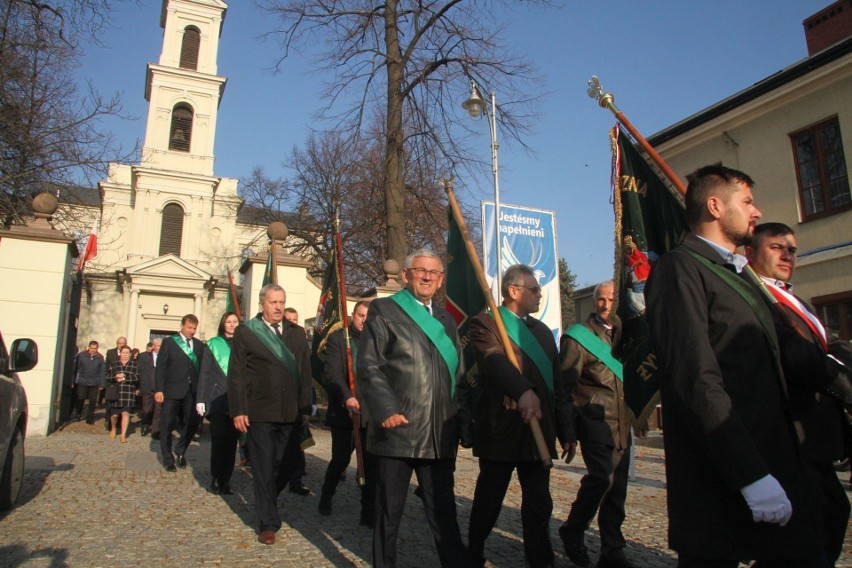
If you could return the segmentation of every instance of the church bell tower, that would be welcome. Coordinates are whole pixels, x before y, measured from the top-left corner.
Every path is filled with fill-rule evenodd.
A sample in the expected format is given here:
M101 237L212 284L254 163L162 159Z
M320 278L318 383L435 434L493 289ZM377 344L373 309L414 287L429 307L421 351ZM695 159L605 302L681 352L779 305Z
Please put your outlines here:
M148 63L144 97L150 102L145 140L142 152L142 165L149 168L212 176L214 163L214 146L218 108L226 85L226 78L217 74L217 62L218 46L227 4L218 0L164 0L159 24L164 30L162 51L158 63Z

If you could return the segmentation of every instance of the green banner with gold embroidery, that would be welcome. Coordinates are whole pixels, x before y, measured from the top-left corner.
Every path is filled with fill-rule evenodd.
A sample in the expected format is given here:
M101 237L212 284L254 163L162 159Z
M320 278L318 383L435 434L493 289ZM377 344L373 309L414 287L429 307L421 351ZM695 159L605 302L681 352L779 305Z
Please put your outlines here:
M615 239L615 279L617 299L616 311L622 323L621 342L616 354L623 364L623 379L626 402L641 425L654 410L659 398L656 359L652 350L646 316L644 292L645 284L658 258L679 243L686 230L683 202L677 190L669 186L646 161L625 133L615 126L610 133L613 155L613 184L616 224Z

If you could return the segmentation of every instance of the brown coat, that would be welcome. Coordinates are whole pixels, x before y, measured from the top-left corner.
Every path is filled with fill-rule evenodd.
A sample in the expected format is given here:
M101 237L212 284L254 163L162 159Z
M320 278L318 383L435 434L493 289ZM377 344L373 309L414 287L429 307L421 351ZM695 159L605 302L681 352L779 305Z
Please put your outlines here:
M561 347L561 376L572 396L576 437L580 441L603 443L621 449L629 447L630 441L630 416L624 400L623 384L604 363L568 336L563 336ZM584 325L608 345L613 346L611 334L591 313Z
M507 396L516 402L525 391L533 389L540 399L542 415L541 426L552 459L557 458L554 441L556 436L566 446L570 435L570 403L567 390L559 379L557 350L552 332L544 323L532 317L527 318L527 327L543 348L552 366L554 385L554 394L550 395L544 379L532 359L525 355L517 345L511 344L522 369L522 373L515 368L506 355L499 337L493 318L487 314L480 314L472 320L470 330L471 342L480 373L474 423L475 427L474 456L499 461L537 461L539 458L530 427L524 423L517 410L506 410L503 398Z

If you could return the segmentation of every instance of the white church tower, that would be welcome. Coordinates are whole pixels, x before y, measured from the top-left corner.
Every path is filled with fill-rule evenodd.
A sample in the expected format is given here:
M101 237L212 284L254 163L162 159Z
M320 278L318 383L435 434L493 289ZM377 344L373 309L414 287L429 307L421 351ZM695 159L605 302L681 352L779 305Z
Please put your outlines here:
M125 335L130 345L143 347L150 337L177 330L181 316L190 312L201 318L201 337L214 335L219 317L224 309L228 270L239 266L241 252L263 233L263 229L238 223L237 214L243 202L237 195L237 179L214 177L214 146L218 112L227 80L218 74L217 55L227 4L220 0L163 0L160 25L164 29L162 50L158 63L148 63L144 93L149 106L141 163L134 165L111 163L108 179L99 183L102 207L99 253L86 273L89 314L82 308L80 333L110 345L116 336Z

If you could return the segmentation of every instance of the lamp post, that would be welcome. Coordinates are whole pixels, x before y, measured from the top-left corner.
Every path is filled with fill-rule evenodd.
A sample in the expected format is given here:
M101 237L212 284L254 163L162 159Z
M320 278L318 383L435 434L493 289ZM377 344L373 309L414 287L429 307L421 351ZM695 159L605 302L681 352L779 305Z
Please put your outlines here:
M471 117L478 118L484 109L489 120L489 127L491 139L491 154L494 189L496 253L496 269L497 299L500 300L502 278L501 273L502 247L500 229L500 211L498 153L499 145L497 139L496 104L495 92L490 92L490 111L476 82L471 79L471 96L462 103L462 108L466 110Z

